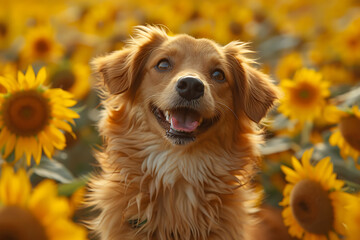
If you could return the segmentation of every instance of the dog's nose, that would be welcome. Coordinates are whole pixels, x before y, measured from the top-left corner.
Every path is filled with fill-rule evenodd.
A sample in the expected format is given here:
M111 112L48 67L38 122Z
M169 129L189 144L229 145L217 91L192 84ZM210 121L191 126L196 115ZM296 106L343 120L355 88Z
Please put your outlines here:
M179 79L176 85L176 89L180 96L190 101L190 100L194 100L199 98L204 95L204 85L200 79L191 76L187 76Z

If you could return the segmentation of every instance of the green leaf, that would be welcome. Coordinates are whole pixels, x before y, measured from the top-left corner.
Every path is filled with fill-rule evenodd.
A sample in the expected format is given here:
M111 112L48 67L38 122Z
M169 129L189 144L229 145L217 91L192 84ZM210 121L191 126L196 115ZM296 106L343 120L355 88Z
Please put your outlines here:
M263 155L268 155L272 154L286 151L291 149L292 148L292 144L291 139L290 139L287 137L277 137L267 140L265 144L260 146L261 149L260 150Z
M70 171L62 164L54 159L49 159L45 157L43 157L39 165L35 166L31 169L31 171L39 176L46 178L52 179L58 181L62 183L67 183L71 182L75 179L74 178Z
M71 196L74 192L80 188L85 186L87 183L90 176L91 175L85 175L81 177L76 179L70 183L63 184L59 184L58 187L58 194L61 196Z

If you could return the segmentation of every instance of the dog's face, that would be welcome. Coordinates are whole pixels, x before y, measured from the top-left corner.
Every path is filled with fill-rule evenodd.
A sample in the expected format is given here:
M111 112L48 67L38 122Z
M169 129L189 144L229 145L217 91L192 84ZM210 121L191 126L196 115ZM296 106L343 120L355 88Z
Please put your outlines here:
M178 145L183 145L194 142L201 138L205 138L209 134L223 131L224 126L235 128L236 122L248 120L259 122L271 106L276 98L276 91L266 76L251 67L248 60L243 56L247 51L242 43L233 42L223 47L207 39L196 39L187 35L169 36L161 29L152 27L139 27L137 35L128 46L123 50L115 52L105 57L97 58L94 62L97 71L101 73L101 79L105 84L108 92L112 95L122 94L122 101L128 101L141 107L147 122L152 130L172 143Z

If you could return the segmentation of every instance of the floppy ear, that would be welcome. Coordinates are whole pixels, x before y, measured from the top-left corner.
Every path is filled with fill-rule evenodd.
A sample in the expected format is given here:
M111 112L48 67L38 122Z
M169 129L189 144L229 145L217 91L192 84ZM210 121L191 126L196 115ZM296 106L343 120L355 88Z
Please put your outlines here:
M274 102L278 97L277 90L270 80L268 76L264 74L252 67L246 64L242 64L245 70L245 76L249 85L248 89L249 89L245 96L244 106L245 112L250 119L257 123L266 115L269 109L273 106Z
M151 53L154 49L167 39L167 34L163 29L153 26L139 26L135 28L135 33L133 38L129 40L123 49L109 54L110 55L95 58L92 62L94 72L98 74L100 82L100 85L105 85L108 92L112 94L118 94L123 93L130 89L135 89L140 83L142 75L142 69Z
M235 102L235 108L242 108L247 116L253 121L257 123L266 115L269 109L273 106L274 102L278 97L278 93L277 89L268 76L262 73L250 65L253 61L245 57L245 54L252 52L246 49L246 44L238 42L232 42L225 46L225 52L233 72L234 84L233 91ZM238 98L241 97L241 100Z

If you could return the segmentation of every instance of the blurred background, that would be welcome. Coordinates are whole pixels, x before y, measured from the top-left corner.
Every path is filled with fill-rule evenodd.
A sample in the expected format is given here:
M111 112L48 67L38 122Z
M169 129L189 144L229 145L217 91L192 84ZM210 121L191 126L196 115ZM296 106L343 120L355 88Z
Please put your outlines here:
M298 168L291 173L281 168L294 168L292 158L302 159L305 150L313 149L310 162L314 166L330 156L330 163L323 168L329 170L328 177L333 176L343 183L339 188L331 184L325 191L347 193L353 197L352 201L359 204L360 176L359 164L360 148L360 12L360 2L356 0L273 0L172 1L158 0L109 1L87 0L58 1L36 0L0 0L0 104L0 144L2 169L11 165L13 178L19 178L19 170L24 168L31 183L30 197L43 181L50 179L55 183L58 198L66 199L68 205L75 207L80 205L87 179L96 166L93 151L101 145L96 126L101 107L96 92L92 89L93 79L89 63L91 59L122 48L126 39L131 35L134 25L157 24L165 27L171 34L186 33L197 38L210 38L224 45L234 40L250 42L250 49L256 51L252 56L259 63L258 68L270 75L281 90L282 96L276 109L271 112L265 125L266 141L261 147L263 164L256 180L259 190L263 192L263 206L270 209L280 222L288 216L282 210L290 206L284 200L290 193L283 190L287 184L297 185L289 176L295 172L301 175ZM22 141L22 132L17 130L10 113L12 99L18 99L21 91L31 88L31 81L40 94L59 87L72 95L59 94L60 98L52 101L76 114L64 111L58 118L67 125L51 121L58 130L62 144L45 147L46 143L36 131L31 133L35 140ZM301 222L293 209L295 217L285 223L291 235L300 239L344 239L346 235L351 239L360 239L359 235L348 226L352 233L346 233L333 225L326 231L316 231ZM8 206L5 195L1 190L11 185L5 178L4 170L0 182L0 206ZM88 213L84 210L78 211L72 210L67 219L76 222ZM32 66L35 76L42 76L41 69L45 66L46 76L44 81L33 81L28 66ZM317 169L312 172L320 179L326 179L326 171ZM344 225L348 221L337 215L334 211L333 224L338 220ZM329 196L333 209L337 204ZM352 221L360 229L360 220ZM8 82L19 83L18 88ZM62 102L62 97L72 103ZM28 80L28 86L20 85ZM51 99L51 93L46 98ZM0 213L0 219L5 216Z

